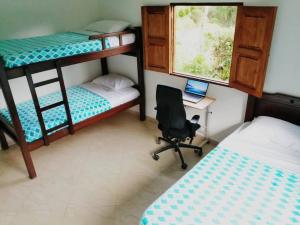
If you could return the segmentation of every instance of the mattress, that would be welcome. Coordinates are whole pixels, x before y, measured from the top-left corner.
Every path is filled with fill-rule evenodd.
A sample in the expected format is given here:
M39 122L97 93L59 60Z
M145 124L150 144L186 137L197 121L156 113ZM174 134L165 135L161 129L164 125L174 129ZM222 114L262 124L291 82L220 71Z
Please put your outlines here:
M245 124L226 140L213 150L183 177L154 202L143 214L140 225L177 225L187 224L191 225L196 224L214 225L221 224L244 225L249 224L254 225L269 225L300 224L300 175L299 171L300 163L293 165L290 160L285 161L286 158L282 158L283 163L278 163L279 158L267 160L270 156L270 150L264 151L262 145L257 149L248 145L249 143L235 145L234 143L239 140L239 132L243 129L247 129L248 124Z
M89 40L89 35L77 32L65 32L51 35L36 37L22 39L18 39L6 40L0 41L0 56L4 59L5 67L9 68L13 68L34 63L70 56L93 52L97 52L102 50L102 40ZM118 37L110 37L105 39L105 44L106 48L111 48L119 46L119 41ZM134 34L130 34L122 36L123 44L129 44L134 42L135 38Z
M134 99L139 95L137 90L131 87L123 91L119 90L116 95L111 94L103 96L89 90L83 86L76 86L67 89L67 93L72 120L73 124L76 124L91 117L95 116ZM32 99L31 100L18 104L17 103L17 108L19 116L24 131L26 142L32 142L41 138L42 138L42 133ZM60 106L53 109L43 112L43 116L47 130L59 125L67 121L64 106ZM40 105L42 107L62 100L61 92L56 92L39 98ZM12 125L12 120L8 111L5 107L4 109L0 109L0 116L7 120ZM121 94L128 97L118 100L114 100Z

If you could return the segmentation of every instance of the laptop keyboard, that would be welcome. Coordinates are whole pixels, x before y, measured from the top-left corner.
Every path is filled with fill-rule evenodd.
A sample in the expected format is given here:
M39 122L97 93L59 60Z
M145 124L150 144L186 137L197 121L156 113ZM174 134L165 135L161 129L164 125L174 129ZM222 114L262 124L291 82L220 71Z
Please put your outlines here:
M184 93L183 94L183 100L197 103L198 102L204 98L204 97L199 96L195 96Z

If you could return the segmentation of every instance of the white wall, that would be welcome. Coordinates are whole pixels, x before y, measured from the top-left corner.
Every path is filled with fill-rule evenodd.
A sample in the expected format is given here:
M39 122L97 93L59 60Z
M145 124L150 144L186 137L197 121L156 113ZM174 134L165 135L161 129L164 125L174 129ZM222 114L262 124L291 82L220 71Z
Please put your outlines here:
M298 17L300 6L300 1L296 0L287 0L283 1L277 0L267 0L263 1L245 0L244 5L267 5L278 6L278 10L271 51L265 86L265 91L270 92L280 92L293 95L300 96L300 75L296 68L300 62L299 57L300 46L298 41L300 40L300 21ZM242 122L244 117L247 95L239 91L230 88L214 85L210 85L208 95L216 98L217 100L211 108L213 114L209 116L209 124L208 128L210 136L214 139L220 141ZM136 26L141 24L140 6L144 5L166 5L170 2L185 2L182 0L125 0L121 1L113 0L108 1L102 0L101 3L102 7L101 18L113 18L127 20ZM153 109L155 105L155 89L157 84L164 84L180 88L184 88L185 79L165 74L148 71L147 70L145 75L146 85L146 111L148 116L155 117L155 112ZM111 57L109 61L110 70L126 74L134 74L131 76L136 77L135 64L134 59L122 56ZM195 113L200 113L197 111L189 109L187 114L190 116ZM204 2L209 2L209 0L205 0ZM214 0L210 2L217 2Z
M140 6L145 5L169 4L169 0L87 0L53 0L49 1L43 0L0 0L0 39L17 38L48 34L61 31L76 29L100 18L114 18L127 20L136 25L141 25ZM300 21L298 17L298 13L300 6L300 0L266 0L262 1L246 0L245 5L279 5L278 11L265 87L265 91L274 92L281 92L300 96L300 76L296 67L300 63L299 59ZM247 95L239 91L211 84L208 95L217 98L216 102L211 108L212 114L209 119L209 133L215 140L221 140L235 128L243 119ZM185 79L154 72L146 71L145 77L146 83L147 116L154 116L155 96L155 89L157 84L165 84L180 88L184 87ZM67 86L75 85L86 81L99 74L99 61L71 66L63 70ZM110 70L130 75L136 80L136 66L135 57L117 56L109 60ZM17 103L30 98L27 83L23 78L11 81ZM41 94L45 94L58 88L53 86L43 89ZM43 79L47 76L53 76L53 71L48 71L38 78ZM3 107L3 100L0 95L0 107ZM200 112L189 110L188 115ZM177 2L185 2L183 0Z
M40 0L0 0L0 39L22 38L27 37L50 34L69 30L78 29L93 21L99 19L101 5L98 0L87 0L83 1L79 0L48 0L50 1ZM98 61L90 62L67 67L63 69L66 86L71 86L85 82L100 74L101 68L99 60ZM10 82L16 102L21 102L31 98L26 79L25 77L12 80ZM34 76L37 80L42 80L56 75L55 71L47 71ZM57 90L59 87L55 85L49 85L48 87L43 87L39 93L42 95ZM0 106L1 108L5 106L4 100L1 91L0 94Z
M0 0L0 39L19 38L29 37L35 35L43 35L61 31L65 31L73 29L77 29L95 20L97 20L100 14L99 9L101 9L100 2L99 0L84 0L86 1L78 0L36 0Z

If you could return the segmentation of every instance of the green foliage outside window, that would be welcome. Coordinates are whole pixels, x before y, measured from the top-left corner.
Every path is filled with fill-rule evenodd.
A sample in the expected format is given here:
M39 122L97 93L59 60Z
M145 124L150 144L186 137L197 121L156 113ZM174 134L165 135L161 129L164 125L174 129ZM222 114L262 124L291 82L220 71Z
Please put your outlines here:
M203 17L204 12L204 8L202 7L196 7L192 6L190 7L185 7L179 10L177 14L177 18L178 17L182 18L187 16L188 17L196 24L200 22L202 17Z
M204 56L200 54L201 55L196 56L190 64L185 64L183 68L184 71L188 71L193 74L208 74L209 72L209 68L208 68L206 60Z
M214 7L213 10L210 10L207 16L208 16L210 22L213 23L219 24L220 26L224 26L229 27L235 25L236 15L236 7L220 6L218 7Z
M218 77L225 81L229 80L230 74L231 61L232 57L232 53L233 45L232 38L228 36L219 36L218 39L217 43L214 47L214 52L213 52L215 59L213 67L214 70L213 73L214 78L218 78Z
M232 54L234 33L237 8L236 6L175 6L176 19L175 22L176 31L175 58L175 72L198 76L220 81L227 82L229 81Z

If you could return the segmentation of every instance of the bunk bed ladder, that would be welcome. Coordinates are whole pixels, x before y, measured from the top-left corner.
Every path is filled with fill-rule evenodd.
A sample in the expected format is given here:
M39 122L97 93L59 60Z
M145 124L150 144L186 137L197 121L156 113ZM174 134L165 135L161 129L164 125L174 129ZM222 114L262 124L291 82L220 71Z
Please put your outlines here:
M67 97L66 90L63 78L61 67L59 62L56 62L56 68L58 76L54 78L36 83L33 82L31 71L29 66L25 67L25 72L26 76L29 86L33 101L36 111L40 125L45 145L49 145L49 133L50 133L65 127L68 127L69 133L73 134L74 133L74 129L73 125L69 106ZM36 90L36 88L50 84L57 82L58 82L60 86L60 90L62 95L63 100L43 107L40 106ZM62 105L64 105L67 118L67 121L59 125L49 129L46 129L42 113L46 111Z

